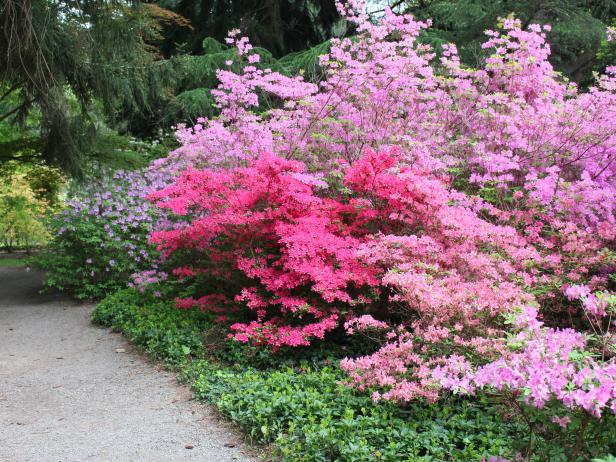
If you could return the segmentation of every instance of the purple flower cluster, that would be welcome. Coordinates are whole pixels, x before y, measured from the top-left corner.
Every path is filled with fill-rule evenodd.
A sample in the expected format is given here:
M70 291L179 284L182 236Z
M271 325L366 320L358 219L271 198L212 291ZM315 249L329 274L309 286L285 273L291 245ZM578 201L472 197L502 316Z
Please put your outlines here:
M163 271L151 270L147 270L131 274L131 282L129 282L127 286L136 288L140 293L144 293L147 287L150 285L166 281L168 278L168 273ZM155 292L155 296L158 296Z
M53 219L51 225L56 231L51 248L66 257L49 268L51 281L62 287L72 287L79 296L93 299L103 296L110 290L124 287L130 274L146 270L158 270L159 254L147 239L153 230L173 226L160 210L144 199L148 194L169 184L173 178L173 174L167 171L148 169L136 171L119 171L107 175L103 174L99 179L82 186L74 194L63 211Z

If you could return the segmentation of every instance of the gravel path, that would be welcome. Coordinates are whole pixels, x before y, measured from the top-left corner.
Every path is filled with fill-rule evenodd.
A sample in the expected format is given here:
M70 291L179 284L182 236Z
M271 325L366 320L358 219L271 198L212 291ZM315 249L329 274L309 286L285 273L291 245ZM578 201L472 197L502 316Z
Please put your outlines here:
M0 462L111 461L211 461L220 462L253 460L241 446L239 437L223 423L218 421L213 411L191 400L189 390L177 385L173 374L162 370L137 353L121 336L91 325L89 316L93 307L76 303L57 295L38 295L42 275L20 268L0 268Z

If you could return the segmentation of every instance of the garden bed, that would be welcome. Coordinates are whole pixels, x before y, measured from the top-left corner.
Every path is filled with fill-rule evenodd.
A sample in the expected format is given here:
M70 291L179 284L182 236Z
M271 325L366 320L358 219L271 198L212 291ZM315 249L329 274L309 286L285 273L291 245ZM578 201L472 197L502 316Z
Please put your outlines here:
M277 461L391 461L474 461L511 459L531 443L535 454L530 460L568 461L561 444L546 437L534 437L530 442L527 423L493 397L485 395L468 399L452 395L434 405L418 401L402 407L386 402L373 402L368 394L356 392L343 384L345 377L337 363L345 351L334 345L321 344L299 354L272 354L234 343L227 343L210 316L198 311L177 310L170 302L128 289L119 291L102 301L93 313L93 321L123 333L145 352L176 370L180 379L192 386L195 397L213 404L220 413L242 428L249 442L260 445L270 444ZM583 451L576 460L585 461L615 450L616 421L600 425L590 425L585 435Z

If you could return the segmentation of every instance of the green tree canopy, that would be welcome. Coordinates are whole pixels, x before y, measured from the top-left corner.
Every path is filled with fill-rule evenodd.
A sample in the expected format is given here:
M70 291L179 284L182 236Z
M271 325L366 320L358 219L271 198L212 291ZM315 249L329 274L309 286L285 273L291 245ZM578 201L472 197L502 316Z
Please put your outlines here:
M174 11L189 19L194 27L191 31L173 26L167 35L166 50L170 54L178 43L186 43L189 52L199 54L204 51L203 41L207 36L222 41L230 29L239 28L249 36L254 45L267 49L275 56L279 57L291 52L303 50L327 40L344 26L336 9L334 0L159 0L159 6Z
M93 100L99 101L105 114L110 117L116 116L122 111L126 113L148 112L151 101L157 99L164 90L168 77L165 61L161 60L155 45L160 38L161 22L175 20L178 15L161 16L159 8L137 3L113 2L97 0L0 0L0 121L23 125L29 115L38 114L37 124L40 130L42 160L73 172L78 171L80 154L92 138L95 127L91 106ZM0 151L0 161L19 157L23 151L5 146Z

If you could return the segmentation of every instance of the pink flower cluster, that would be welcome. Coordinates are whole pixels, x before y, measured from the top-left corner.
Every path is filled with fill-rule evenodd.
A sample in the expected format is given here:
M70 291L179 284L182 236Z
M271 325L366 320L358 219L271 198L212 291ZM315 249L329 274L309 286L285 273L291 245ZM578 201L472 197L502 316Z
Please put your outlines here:
M389 329L389 324L385 322L377 320L371 315L367 314L358 317L352 318L344 323L344 327L347 334L352 335L357 332L361 332L373 329Z
M526 402L540 408L552 400L557 400L571 409L580 408L599 418L606 408L616 413L616 362L613 358L607 361L598 361L586 351L587 341L584 335L571 329L561 329L547 328L537 318L538 314L536 308L526 308L515 322L518 332L509 342L512 351L504 354L502 358L474 369L467 361L450 362L446 365L435 369L433 375L441 386L460 392L471 393L480 388L489 387L496 390L512 390L522 394ZM557 423L567 425L562 419Z

